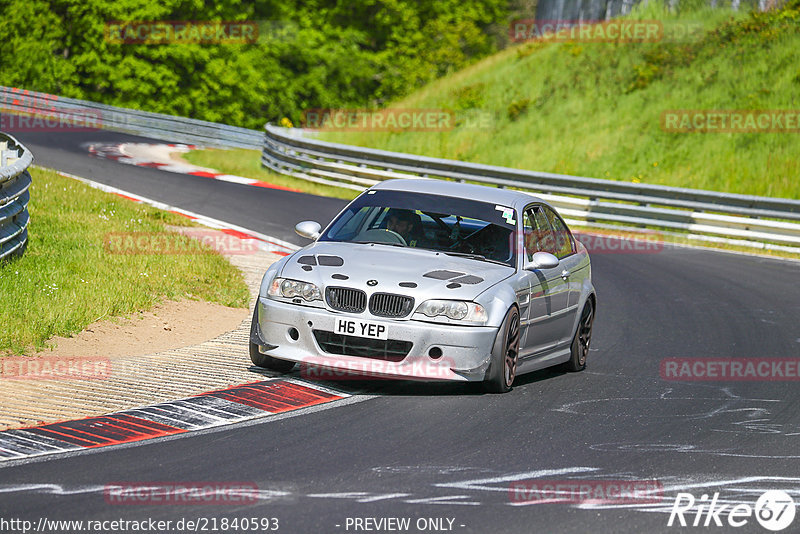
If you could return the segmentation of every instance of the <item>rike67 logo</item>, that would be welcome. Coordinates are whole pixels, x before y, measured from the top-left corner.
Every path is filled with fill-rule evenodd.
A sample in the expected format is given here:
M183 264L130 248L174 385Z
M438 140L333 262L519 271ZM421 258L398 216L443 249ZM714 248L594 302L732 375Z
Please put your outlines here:
M714 493L711 500L706 493L698 500L691 493L678 493L672 507L667 526L719 527L726 526L737 528L745 525L751 522L753 518L764 528L771 531L782 531L792 524L796 513L795 504L792 498L787 492L780 490L769 490L762 494L756 502L754 507L746 503L737 504L733 506L719 503L719 493Z

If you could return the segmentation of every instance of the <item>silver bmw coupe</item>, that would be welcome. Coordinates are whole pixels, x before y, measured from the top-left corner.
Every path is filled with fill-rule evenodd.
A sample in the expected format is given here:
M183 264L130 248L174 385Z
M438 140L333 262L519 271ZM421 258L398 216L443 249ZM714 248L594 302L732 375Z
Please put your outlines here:
M271 265L264 275L251 326L250 355L254 365L286 373L298 362L304 367L334 370L343 374L422 380L483 381L489 392L509 392L517 375L556 365L578 372L586 365L596 307L589 255L555 210L542 200L525 192L429 179L400 179L381 182L355 198L323 231L319 223L308 221L297 224L296 232L314 242Z

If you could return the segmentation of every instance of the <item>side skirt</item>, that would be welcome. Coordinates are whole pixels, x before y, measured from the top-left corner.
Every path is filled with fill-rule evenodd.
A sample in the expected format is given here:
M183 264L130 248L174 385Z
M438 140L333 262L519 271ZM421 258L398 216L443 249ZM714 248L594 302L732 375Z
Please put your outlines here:
M518 362L517 371L518 375L535 371L563 363L569 360L570 356L570 345L547 352L540 355L530 356Z

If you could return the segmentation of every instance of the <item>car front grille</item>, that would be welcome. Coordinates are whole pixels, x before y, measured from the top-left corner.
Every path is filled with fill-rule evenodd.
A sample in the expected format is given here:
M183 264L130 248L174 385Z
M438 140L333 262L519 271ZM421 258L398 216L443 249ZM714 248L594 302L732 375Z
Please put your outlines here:
M367 299L365 291L350 288L336 287L328 287L325 292L327 304L333 309L340 311L354 313L361 313L366 309Z
M397 362L402 361L409 353L413 345L411 341L370 339L360 337L343 335L328 331L314 329L313 334L322 351L331 354L353 356Z
M407 296L385 293L374 293L369 300L369 307L370 313L376 316L395 318L399 318L407 316L412 310L414 302L413 298Z

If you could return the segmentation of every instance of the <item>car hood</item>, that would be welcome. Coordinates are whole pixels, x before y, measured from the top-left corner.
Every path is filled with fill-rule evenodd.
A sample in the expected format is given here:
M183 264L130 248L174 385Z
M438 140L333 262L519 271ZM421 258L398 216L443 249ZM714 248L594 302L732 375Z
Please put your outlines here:
M418 302L432 298L472 300L488 288L509 277L516 271L512 267L471 259L451 256L441 253L411 248L402 248L379 244L366 244L331 242L318 242L296 252L288 258L279 276L314 283L323 289L328 286L360 288L368 294L383 292L413 296Z

